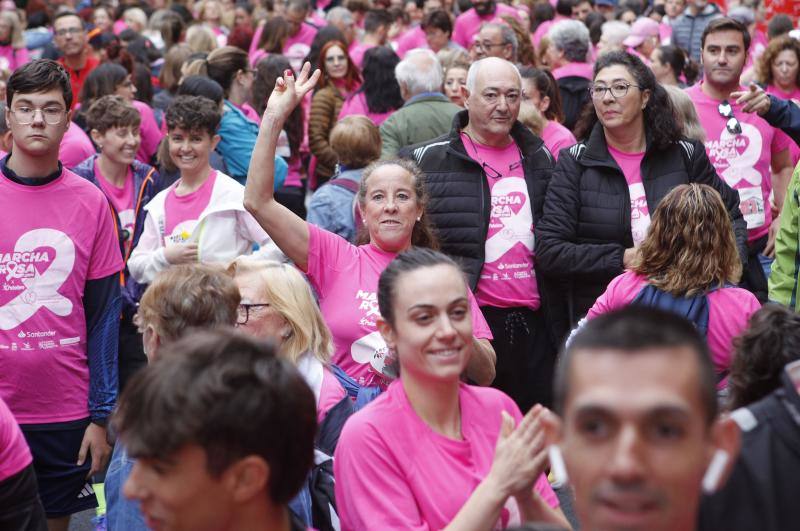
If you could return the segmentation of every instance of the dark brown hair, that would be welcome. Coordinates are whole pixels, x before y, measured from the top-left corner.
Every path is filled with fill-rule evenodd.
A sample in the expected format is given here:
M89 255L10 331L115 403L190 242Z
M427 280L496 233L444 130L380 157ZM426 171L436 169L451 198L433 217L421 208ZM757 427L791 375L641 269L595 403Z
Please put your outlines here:
M102 134L115 127L139 127L141 122L141 116L138 110L120 96L112 95L107 95L98 99L91 104L86 114L87 125L89 130L96 130Z

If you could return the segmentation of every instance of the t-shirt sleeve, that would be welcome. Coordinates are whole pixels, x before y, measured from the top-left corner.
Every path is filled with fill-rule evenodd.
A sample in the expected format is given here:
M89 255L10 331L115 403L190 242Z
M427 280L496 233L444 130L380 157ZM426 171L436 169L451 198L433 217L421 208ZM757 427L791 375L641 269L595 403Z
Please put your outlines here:
M357 262L357 248L344 239L337 235L324 230L308 222L309 238L309 248L306 274L317 292L320 298L324 298L338 278L341 271L346 270Z
M398 530L428 530L428 526L423 520L413 495L391 448L373 425L357 417L351 417L345 426L337 446L334 462L335 492L342 531L359 531L365 529Z
M97 224L93 249L88 268L87 279L91 280L105 277L122 270L123 266L122 258L111 209L104 197L102 201L97 201Z
M32 462L32 456L22 433L13 415L4 401L0 397L0 482L18 473Z
M489 326L483 315L471 290L467 287L467 292L470 305L473 329L473 335L475 338L492 340L493 336Z
M600 295L588 312L586 318L592 319L598 316L621 308L629 304L640 290L644 283L644 279L632 272L628 271L619 275L610 282L605 292Z
M790 147L793 142L790 138L786 133L779 129L775 128L773 137L771 145L771 154L776 154Z

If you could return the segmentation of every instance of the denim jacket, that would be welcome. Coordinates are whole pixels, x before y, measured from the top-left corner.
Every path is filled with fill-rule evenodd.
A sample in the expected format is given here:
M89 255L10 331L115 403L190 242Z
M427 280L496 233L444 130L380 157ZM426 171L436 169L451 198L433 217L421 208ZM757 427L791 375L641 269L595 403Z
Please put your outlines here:
M356 195L342 186L331 185L330 181L322 186L313 194L308 208L307 221L329 231L339 235L351 242L354 243L356 238L356 228L353 216L353 202ZM359 183L364 168L353 170L343 170L333 178L347 179Z

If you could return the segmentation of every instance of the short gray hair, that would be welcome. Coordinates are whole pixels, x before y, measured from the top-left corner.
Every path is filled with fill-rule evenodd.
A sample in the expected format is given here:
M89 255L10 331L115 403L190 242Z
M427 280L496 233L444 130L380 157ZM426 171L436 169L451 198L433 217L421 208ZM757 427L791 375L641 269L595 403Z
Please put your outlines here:
M512 57L516 60L519 44L515 31L508 25L503 23L489 22L482 25L481 30L485 28L492 29L496 29L500 31L503 45L510 44L512 47Z
M621 45L624 40L631 34L631 26L621 21L614 20L603 23L601 27L601 36L605 36L610 45L617 46Z
M518 77L520 82L520 87L522 84L522 77L516 65L504 59L496 57L487 57L472 63L468 70L466 82L466 88L470 93L474 92L477 78L480 71L483 67L499 61L508 65L511 66Z
M352 13L344 7L338 6L333 8L327 13L326 17L326 21L329 23L340 20L346 23L355 22Z
M413 49L407 53L404 59L398 63L395 69L395 74L398 84L404 85L411 96L427 92L434 92L441 91L443 80L443 72L442 67L436 55L430 49Z
M563 20L554 24L548 32L548 37L557 50L563 51L566 58L572 62L586 62L588 53L590 46L590 37L588 28L582 22L575 20Z

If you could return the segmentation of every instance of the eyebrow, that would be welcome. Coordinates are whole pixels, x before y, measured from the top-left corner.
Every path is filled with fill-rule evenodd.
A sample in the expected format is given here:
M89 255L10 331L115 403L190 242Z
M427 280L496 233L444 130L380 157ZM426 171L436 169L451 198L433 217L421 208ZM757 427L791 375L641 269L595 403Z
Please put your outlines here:
M427 304L421 303L423 304L418 304L411 306L406 313L410 313L415 310L424 310L433 309L437 307L432 304ZM446 305L450 307L457 304L468 303L467 297L461 297L451 301L451 302Z
M655 418L668 416L671 417L677 417L683 420L690 420L692 415L690 411L683 407L676 405L659 405L640 412L637 416L644 418ZM594 416L616 417L617 416L613 409L602 405L594 404L586 404L576 408L575 413L575 417Z
M64 103L57 100L48 100L42 104L43 107L55 105L64 106ZM31 100L25 98L21 98L14 102L16 104L22 104L35 105Z

